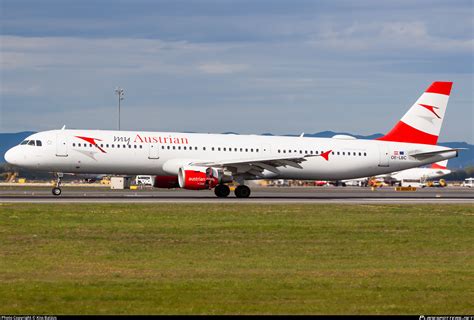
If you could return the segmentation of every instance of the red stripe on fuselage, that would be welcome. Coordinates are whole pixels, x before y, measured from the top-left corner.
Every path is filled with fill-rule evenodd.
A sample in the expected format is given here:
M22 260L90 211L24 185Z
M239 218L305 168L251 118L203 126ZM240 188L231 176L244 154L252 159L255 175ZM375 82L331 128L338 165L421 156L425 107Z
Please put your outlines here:
M377 140L399 142L427 144L436 145L439 136L432 135L416 129L408 125L401 121L399 121L391 131L384 136L376 139Z

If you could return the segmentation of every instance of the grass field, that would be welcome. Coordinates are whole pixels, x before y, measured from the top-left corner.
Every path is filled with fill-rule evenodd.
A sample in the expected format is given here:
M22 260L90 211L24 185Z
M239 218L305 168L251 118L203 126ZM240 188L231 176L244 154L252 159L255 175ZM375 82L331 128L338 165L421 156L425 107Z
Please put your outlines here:
M154 204L150 205L128 204L64 204L48 205L0 204L0 314L350 314L474 314L474 209L472 205L338 205Z

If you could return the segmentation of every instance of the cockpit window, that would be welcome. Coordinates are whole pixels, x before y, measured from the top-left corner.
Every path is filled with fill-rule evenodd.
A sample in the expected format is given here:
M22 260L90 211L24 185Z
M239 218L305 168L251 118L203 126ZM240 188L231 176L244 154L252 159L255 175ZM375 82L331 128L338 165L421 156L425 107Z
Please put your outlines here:
M40 140L36 140L36 146L42 146L42 142Z
M35 140L30 140L28 143L28 145L30 145L34 146L35 144Z
M25 140L21 142L20 145L24 145L28 144L29 140Z

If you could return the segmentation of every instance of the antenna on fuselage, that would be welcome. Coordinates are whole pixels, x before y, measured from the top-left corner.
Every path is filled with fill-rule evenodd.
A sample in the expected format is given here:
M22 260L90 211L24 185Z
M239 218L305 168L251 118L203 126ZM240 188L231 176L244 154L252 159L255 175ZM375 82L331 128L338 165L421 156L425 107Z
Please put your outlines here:
M66 126L67 125L63 125L63 128L62 126L61 130L65 130Z
M302 132L299 137L304 137L304 134L306 133Z

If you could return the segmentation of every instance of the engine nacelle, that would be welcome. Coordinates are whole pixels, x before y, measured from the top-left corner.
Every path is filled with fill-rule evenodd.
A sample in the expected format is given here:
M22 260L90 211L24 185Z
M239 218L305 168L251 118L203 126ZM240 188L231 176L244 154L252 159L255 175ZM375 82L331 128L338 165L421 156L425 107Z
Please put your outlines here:
M156 188L169 188L167 189L174 188L178 188L179 186L178 177L176 176L155 176L155 178L153 186Z
M215 187L219 182L218 178L216 175L216 170L212 168L201 167L193 166L185 166L180 168L178 174L178 178L179 186L184 189L196 190L211 189Z

